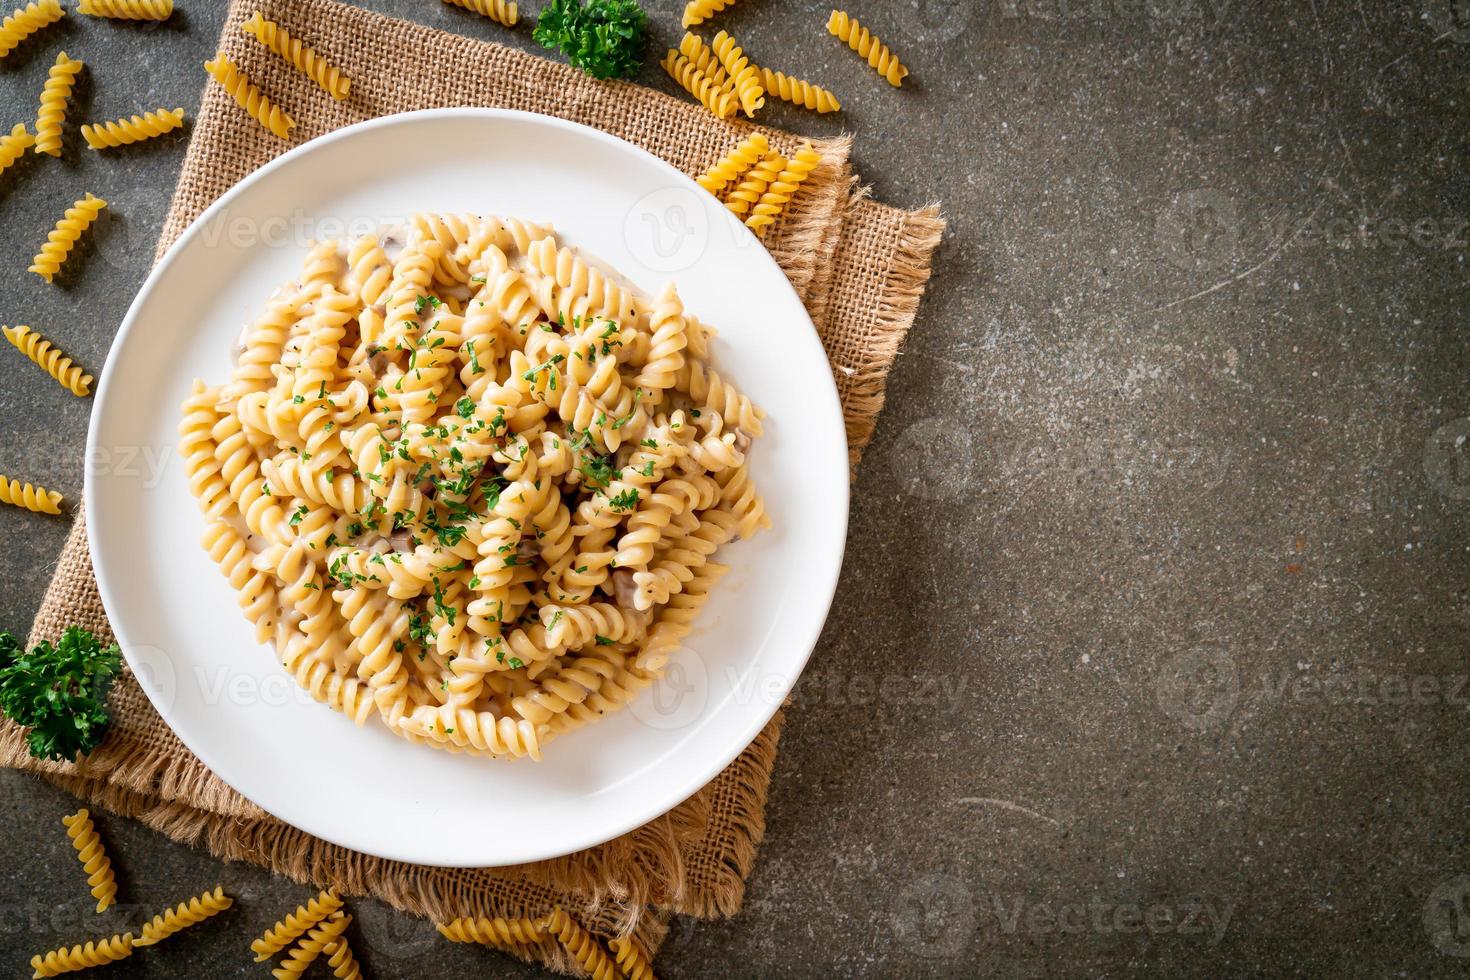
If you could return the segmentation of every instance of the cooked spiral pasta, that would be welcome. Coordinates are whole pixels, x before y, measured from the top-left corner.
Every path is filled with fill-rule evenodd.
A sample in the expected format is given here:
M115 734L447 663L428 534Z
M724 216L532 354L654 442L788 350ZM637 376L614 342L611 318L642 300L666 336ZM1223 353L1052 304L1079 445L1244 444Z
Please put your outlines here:
M717 162L705 173L696 178L697 182L709 192L718 196L726 187L736 182L769 152L768 140L764 134L757 132L750 135Z
M63 496L59 491L52 491L0 475L0 504L6 504L39 513L59 515Z
M66 212L49 234L48 239L34 259L28 270L37 274L48 282L52 282L63 266L76 243L107 205L106 201L88 193L85 198L74 203Z
M449 3L491 19L505 26L514 27L518 21L518 8L516 3L505 0L444 0L445 3Z
M737 94L724 88L699 71L691 61L676 50L671 49L661 63L666 73L719 118L724 119L734 114L740 104Z
M342 71L275 22L268 20L257 10L252 17L241 25L241 29L293 66L296 70L310 78L333 98L340 101L348 98L351 81Z
M174 0L80 0L77 11L86 15L116 19L161 21L171 16L174 8Z
M223 894L222 887L218 886L211 891L207 891L157 915L142 927L140 934L134 945L139 946L153 945L183 929L203 921L230 907L233 903L233 899Z
M108 122L82 125L81 132L89 147L96 150L113 148L154 138L181 127L184 122L184 111L181 107L170 110L159 109Z
M909 71L887 47L863 25L843 11L833 9L827 25L829 32L844 42L893 86L899 88Z
M820 113L840 112L841 104L837 97L827 89L781 72L762 67L760 69L762 84L766 92L770 93L783 100Z
M746 221L746 225L763 237L768 228L782 213L801 185L820 162L820 157L808 143L804 143L763 193Z
M61 818L86 873L93 897L97 899L96 910L99 914L115 903L116 885L110 861L97 834L88 810L84 808L71 815Z
M0 326L0 330L8 340L61 385L78 397L85 397L90 393L91 375L86 374L73 361L40 335L27 326Z
M445 751L536 760L545 740L623 706L659 677L635 661L656 634L659 663L668 661L696 610L686 595L709 581L710 554L739 529L758 529L765 513L744 466L751 441L760 435L761 412L708 365L710 331L687 312L672 284L650 300L540 226L474 215L412 215L394 260L376 236L313 246L298 280L272 298L264 315L246 328L231 376L217 388L197 382L183 406L179 445L186 478L206 520L203 543L261 638L273 640L279 663L311 696L361 723L372 716L405 739ZM332 912L318 902L256 942L265 957ZM785 167L778 157L764 162L773 181Z
M731 35L722 30L712 40L711 47L726 71L738 95L741 106L747 117L752 117L765 103L765 91L761 83L759 71L749 60Z
M648 956L631 937L621 937L609 940L608 946L615 956L617 965L623 976L629 980L656 980Z
M735 4L739 0L690 0L686 4L682 17L682 26L688 28L702 23Z
M778 152L769 151L754 168L747 172L737 185L727 193L726 205L729 210L738 215L745 215L757 204L772 182L777 179L787 162Z
M275 135L283 139L289 139L291 129L296 125L294 120L265 96L223 52L218 52L214 60L205 63L206 70L246 112L256 118L259 123Z
M495 946L523 945L540 941L546 934L544 921L528 919L482 918L458 918L446 923L436 923L437 930L448 940L458 943L476 943Z
M27 38L41 29L61 19L65 13L58 0L37 0L22 8L18 8L0 22L0 58L7 56Z
M54 977L64 973L79 971L109 964L132 955L134 944L133 936L130 932L108 938L56 949L43 954L34 955L30 962L34 978Z
M35 145L35 139L27 130L24 124L17 123L9 133L0 137L0 172L6 170L18 160L24 153L28 149Z
M597 940L558 906L545 921L547 930L554 935L584 970L595 980L616 980L619 974L616 964L612 958Z
M350 947L346 940L340 938L326 944L322 952L328 958L327 962L337 980L361 980L361 971L357 964Z
M58 55L48 73L48 77L42 91L36 124L35 151L57 157L61 156L62 146L61 132L67 105L77 76L84 67L84 62L69 57L63 50Z
M287 954L280 967L272 970L272 975L278 980L297 980L321 954L328 945L336 943L352 920L352 916L341 912L336 912L325 921L312 927Z
M333 888L321 892L271 927L251 944L251 949L256 955L256 962L264 962L317 924L340 909L343 903Z

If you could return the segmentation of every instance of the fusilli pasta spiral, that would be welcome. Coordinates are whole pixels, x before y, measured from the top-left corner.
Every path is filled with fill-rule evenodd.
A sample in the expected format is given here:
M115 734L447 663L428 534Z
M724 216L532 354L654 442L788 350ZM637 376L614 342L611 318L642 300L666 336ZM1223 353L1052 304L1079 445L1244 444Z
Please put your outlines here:
M724 88L699 71L691 61L676 50L670 49L661 64L665 71L687 91L719 118L724 119L734 114L740 104L737 94Z
M22 156L25 150L35 145L35 139L26 129L25 125L17 123L9 133L0 137L0 172L6 170Z
M71 251L82 235L92 224L107 205L106 201L88 193L85 198L74 203L66 212L49 234L48 239L34 259L28 270L37 274L48 282L52 282L66 261Z
M205 920L233 905L233 899L223 894L222 887L218 886L211 891L207 891L157 915L142 927L140 934L134 945L139 946L153 945L181 930Z
M343 933L352 920L353 916L337 911L325 921L311 928L289 952L278 968L272 970L272 975L278 980L297 980L320 955L328 945L339 941Z
M116 885L110 860L105 851L87 809L83 808L71 815L61 818L86 873L93 897L97 899L96 910L99 914L115 903Z
M40 335L27 326L0 326L0 331L16 347L66 389L80 398L90 394L91 375L86 374L72 360Z
M6 504L39 513L59 515L63 496L59 491L52 491L0 475L0 503Z
M361 980L361 971L357 964L350 947L346 940L340 938L328 943L324 948L322 953L328 957L328 964L337 980Z
M827 25L829 32L844 42L890 83L893 87L900 87L909 71L887 47L863 25L843 11L833 9Z
M688 59L696 68L713 82L730 92L735 93L735 86L714 51L699 37L687 31L680 42L679 53Z
M762 84L766 92L773 94L783 100L820 113L840 112L841 104L837 97L829 90L801 79L762 67L760 69Z
M820 158L809 143L804 143L762 195L746 221L746 225L763 237L768 228L782 213L801 185L820 162Z
M717 162L705 173L696 178L697 182L709 192L718 196L726 187L736 182L770 151L766 135L755 131Z
M174 0L79 0L78 12L87 15L115 19L138 20L164 20L171 16L174 8Z
M61 133L67 105L77 75L83 70L84 62L69 57L63 50L58 55L48 73L48 77L42 91L36 124L35 151L57 157L61 156L62 144Z
M725 69L738 95L741 106L747 117L752 117L765 103L765 91L761 83L759 71L744 54L732 36L722 30L712 40L711 47Z
M6 57L27 38L41 29L61 19L65 13L58 0L37 0L22 8L18 8L0 22L0 58Z
M271 927L251 944L251 949L256 955L256 962L264 962L317 924L340 909L343 903L333 888L321 892Z
M459 918L446 923L436 923L437 930L448 940L458 943L476 943L495 946L522 945L540 941L546 934L544 921L528 919L483 918Z
M170 110L159 109L109 122L82 125L81 132L89 147L96 150L118 147L154 138L181 127L184 121L184 111L181 107Z
M257 119L261 125L282 139L289 139L291 129L296 125L294 120L265 96L223 52L218 52L214 60L205 63L206 70L242 108Z
M33 956L30 962L35 978L54 977L64 973L73 972L109 964L125 958L132 954L134 943L132 933L125 933L108 938L56 949Z
M613 959L597 940L558 906L546 920L546 927L567 950L582 968L595 980L617 980L618 971Z
M310 78L333 98L340 101L346 99L350 92L351 81L343 72L274 21L267 21L258 9L249 20L241 24L241 29L293 66L296 70Z
M491 19L505 26L514 27L518 21L518 6L513 0L444 0L445 3L449 3Z
M682 17L682 26L688 28L702 23L735 4L739 0L688 0L684 9Z
M656 980L648 956L630 936L610 939L608 945L616 959L616 963L623 976L629 980Z
M758 203L761 197L784 168L786 164L785 158L775 151L769 151L740 181L727 195L726 205L729 210L738 215L745 215Z

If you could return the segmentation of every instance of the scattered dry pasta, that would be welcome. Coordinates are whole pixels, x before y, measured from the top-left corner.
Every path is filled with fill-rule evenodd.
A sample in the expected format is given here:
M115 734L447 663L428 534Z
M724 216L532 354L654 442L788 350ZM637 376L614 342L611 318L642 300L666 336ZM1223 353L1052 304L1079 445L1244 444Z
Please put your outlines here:
M277 980L297 980L322 953L327 946L338 941L352 920L352 916L338 911L323 922L311 928L305 937L292 947L280 966L271 972Z
M74 203L66 212L49 234L48 239L34 259L28 270L37 274L48 282L52 282L66 261L71 251L82 235L96 220L101 211L108 205L106 201L88 193L85 198Z
M544 922L530 919L483 918L459 918L446 923L436 924L436 928L445 938L458 943L476 943L494 946L523 945L540 941L546 935Z
M0 58L6 57L27 38L41 29L61 19L65 13L58 0L36 0L27 6L17 9L0 22Z
M909 71L887 47L863 25L843 11L833 9L827 25L829 32L843 41L891 84L899 88Z
M291 130L295 125L295 121L266 97L221 50L214 60L205 63L206 70L228 93L237 103L272 133L283 139L289 139Z
M30 962L34 978L45 978L105 965L126 958L132 954L134 943L132 933L125 933L108 938L56 949L33 956Z
M251 944L251 949L256 955L256 962L264 962L291 943L308 930L341 908L343 903L334 889L328 889L318 894L274 925Z
M769 150L768 138L760 132L754 132L718 161L705 173L696 178L697 182L709 192L718 196L726 187L736 182L762 159Z
M184 121L184 111L181 107L170 110L160 109L109 122L82 125L81 132L89 147L95 150L113 148L154 138L181 127Z
M740 104L736 93L723 87L697 69L693 62L676 50L670 49L661 64L669 75L714 114L723 120L734 114Z
M804 143L793 157L789 160L759 199L746 221L746 225L763 237L767 229L782 213L801 185L820 162L820 157L809 143Z
M558 906L546 920L546 927L567 950L582 968L595 980L615 980L620 975L613 959L597 940Z
M11 505L35 512L56 515L60 514L60 506L64 498L60 492L52 491L0 475L0 503Z
M820 113L840 112L841 104L837 97L827 89L777 71L760 68L762 83L765 91L783 100Z
M72 360L39 334L26 325L0 327L0 332L17 348L65 388L78 397L84 397L90 394L90 385L93 380L92 376L84 373Z
M345 939L339 939L328 943L324 948L322 953L328 957L328 965L333 971L333 975L340 980L360 980L361 973L349 945Z
M734 5L739 0L690 0L686 4L682 18L682 26L687 28L703 23L724 10Z
M610 940L608 945L615 957L618 968L627 980L656 980L647 955L630 936Z
M735 87L713 50L699 37L687 31L680 42L679 53L689 60L696 68L714 83L731 92L735 93Z
M312 80L333 98L340 101L346 99L350 92L350 80L342 71L275 22L268 20L257 10L250 19L241 25L241 29L252 36L264 46L292 65L295 69Z
M18 123L12 128L11 132L0 137L0 173L14 164L24 153L28 149L35 145L35 139L27 130L24 124Z
M106 854L87 809L83 808L71 815L61 818L86 873L93 897L97 899L96 910L99 914L115 903L116 885L110 859Z
M757 205L770 186L779 176L787 162L783 156L775 151L769 151L740 181L727 195L726 205L729 210L738 215L746 215Z
M136 946L153 945L183 929L203 921L230 907L233 903L233 899L223 894L222 887L218 886L211 891L205 892L158 915L142 927Z
M749 60L731 36L726 31L720 31L711 42L711 47L728 74L740 100L741 106L747 117L752 117L765 103L764 97L765 91L761 83L759 71Z
M443 2L451 4L481 15L508 27L514 27L518 21L518 8L516 3L505 0L443 0Z
M174 6L174 0L80 0L77 11L86 15L115 19L136 20L164 20L171 16Z
M314 246L299 276L244 333L233 375L218 387L196 382L179 425L186 476L206 518L205 547L239 593L239 604L286 668L314 697L360 721L372 714L401 737L447 751L537 759L549 739L619 708L661 675L638 664L666 662L709 592L717 547L769 524L748 472L747 452L762 430L762 413L709 365L709 329L686 313L672 283L651 300L558 241L551 229L508 218L419 213L395 237L392 259L377 236ZM775 180L785 164L777 155L762 162ZM267 955L285 940L268 935L256 951ZM299 935L308 909L286 930Z
M68 102L77 76L85 66L82 61L70 58L64 51L59 53L50 70L40 98L38 117L36 122L35 151L57 157L61 156L62 146L61 132Z

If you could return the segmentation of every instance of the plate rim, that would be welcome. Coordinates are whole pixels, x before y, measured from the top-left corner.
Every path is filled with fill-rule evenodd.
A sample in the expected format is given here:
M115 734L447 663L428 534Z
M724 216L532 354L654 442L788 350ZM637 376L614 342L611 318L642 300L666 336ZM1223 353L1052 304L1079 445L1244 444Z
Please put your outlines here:
M161 695L129 651L138 645L127 641L125 619L114 612L126 608L105 577L109 562L102 554L95 516L106 512L98 503L98 444L120 360L112 355L129 342L141 318L141 308L174 263L211 221L259 180L327 146L371 130L410 124L422 120L462 119L470 121L516 120L572 131L641 157L679 186L704 194L695 180L643 147L601 130L555 116L507 108L463 106L422 109L376 117L333 130L287 150L233 184L194 219L153 266L132 299L111 344L100 373L89 418L84 461L83 505L88 519L87 545L97 588L112 631L142 691L172 733L210 771L246 799L294 828L346 849L408 864L457 868L502 867L557 858L606 843L670 812L713 781L758 738L798 683L825 628L842 572L850 523L851 485L847 472L837 482L841 499L831 501L836 512L838 545L821 580L807 577L808 604L821 609L807 635L783 641L793 652L789 677L784 677L780 696L749 712L750 720L698 779L679 783L663 793L648 793L649 803L617 821L604 822L597 831L562 844L522 841L526 854L500 863L424 861L405 852L396 839L381 847L364 847L360 842L343 840L329 828L306 827L284 820L222 773L183 731L160 703ZM770 263L802 319L792 327L803 332L798 342L815 344L824 360L830 363L807 308L769 251L761 243L758 260ZM825 383L809 389L808 397L819 398L836 417L842 459L849 456L844 412L831 370L823 373ZM760 240L741 223L742 231L756 243Z

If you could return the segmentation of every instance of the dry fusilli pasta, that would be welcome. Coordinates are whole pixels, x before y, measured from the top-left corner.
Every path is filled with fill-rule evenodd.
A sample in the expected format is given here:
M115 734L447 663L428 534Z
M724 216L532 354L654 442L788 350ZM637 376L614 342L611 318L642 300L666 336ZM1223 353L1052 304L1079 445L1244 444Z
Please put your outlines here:
M762 159L769 150L768 138L760 132L754 132L718 161L705 173L696 178L697 182L709 192L718 196L726 187L736 182Z
M763 193L746 221L746 225L763 237L768 228L784 211L791 198L795 195L801 185L820 162L820 158L809 143L804 143Z
M340 101L346 99L350 91L350 80L342 71L275 22L268 20L257 10L250 19L241 25L241 29L255 38L264 46L285 60L300 72L310 78L333 98Z
M772 182L776 180L788 161L776 151L769 151L740 181L727 195L726 205L729 210L738 215L746 215L757 204Z
M768 68L761 68L760 72L763 86L766 92L773 94L783 100L820 113L840 112L841 104L837 97L830 91L822 87Z
M291 130L295 125L295 121L265 96L223 52L219 52L214 60L205 63L206 70L228 93L237 103L272 133L283 139L289 139Z
M630 936L610 940L608 944L616 959L617 966L627 980L656 980L647 955Z
M830 33L843 41L891 84L899 88L909 71L887 47L863 25L843 11L833 9L827 26Z
M711 42L711 47L726 71L737 93L743 110L747 117L753 117L756 111L765 104L765 91L761 83L759 71L744 54L741 48L727 32L721 30Z
M181 107L170 110L160 109L109 122L82 125L81 132L89 147L95 149L113 148L154 138L181 127L184 121L184 111Z
M687 31L680 42L679 53L689 60L696 68L713 82L728 91L737 94L733 83L714 51L699 37Z
M353 916L337 911L325 921L311 928L289 952L278 968L272 970L272 975L278 980L297 980L321 954L328 945L338 941L352 920Z
M59 53L48 73L48 77L42 91L36 124L35 151L57 157L61 156L62 146L61 132L66 109L76 78L85 65L82 61L70 58L64 51Z
M52 491L0 475L0 503L11 505L35 512L56 515L60 514L60 506L63 501L63 495L57 491Z
M15 346L65 388L80 398L89 395L92 376L84 373L72 360L39 334L27 326L0 326L0 331Z
M343 903L333 888L321 892L279 921L251 944L251 949L256 955L256 962L264 962L291 943L308 930L341 908Z
M18 8L0 22L0 58L7 56L27 38L39 30L61 19L65 13L58 0L37 0L22 8Z
M35 145L35 139L26 129L25 125L18 123L12 128L11 132L0 137L0 172L6 170L20 158L24 151Z
M719 118L724 119L734 114L740 104L737 94L723 87L698 70L692 62L676 50L670 49L661 64L664 70L688 92Z
M35 978L53 977L65 973L78 971L106 965L131 956L134 945L133 936L130 932L108 938L56 949L33 956L30 962Z
M394 734L447 751L538 759L548 739L623 706L661 674L638 664L645 644L658 643L645 664L668 662L713 581L711 555L722 543L763 527L765 514L746 467L746 454L762 427L760 411L709 366L709 330L686 312L672 284L651 300L557 240L552 230L511 219L465 215L415 215L392 259L376 236L311 248L298 281L270 301L265 316L247 328L231 378L217 388L195 383L178 429L186 477L205 517L204 547L238 593L242 610L303 689L360 722L374 713ZM303 908L252 947L265 957L333 911ZM786 166L778 154L760 160L761 184L736 187L751 208Z
M78 7L80 13L92 16L128 20L163 20L171 16L174 8L174 0L80 0Z
M37 274L48 282L52 282L66 261L71 251L82 235L96 220L98 216L107 205L106 201L88 193L85 198L74 203L66 212L49 234L48 239L34 259L28 270Z
M593 980L616 980L619 974L614 960L597 940L558 906L545 921L547 930L552 933Z
M87 809L83 808L71 815L61 818L86 873L93 897L97 899L96 910L99 914L115 903L116 885L110 861L103 847Z
M686 4L682 17L682 26L686 28L700 24L733 5L739 0L690 0Z
M346 940L340 938L327 944L323 949L323 954L328 957L328 964L337 980L361 980L361 971L357 964L350 947Z
M491 19L505 26L514 27L518 21L518 6L513 0L444 0L445 3L449 3Z
M446 923L436 924L436 928L445 938L458 943L476 943L495 946L522 945L540 941L546 935L544 922L530 919L481 918L459 918Z
M136 946L153 945L181 930L205 920L233 905L233 899L223 894L222 887L218 886L211 891L207 891L157 915L142 927Z

